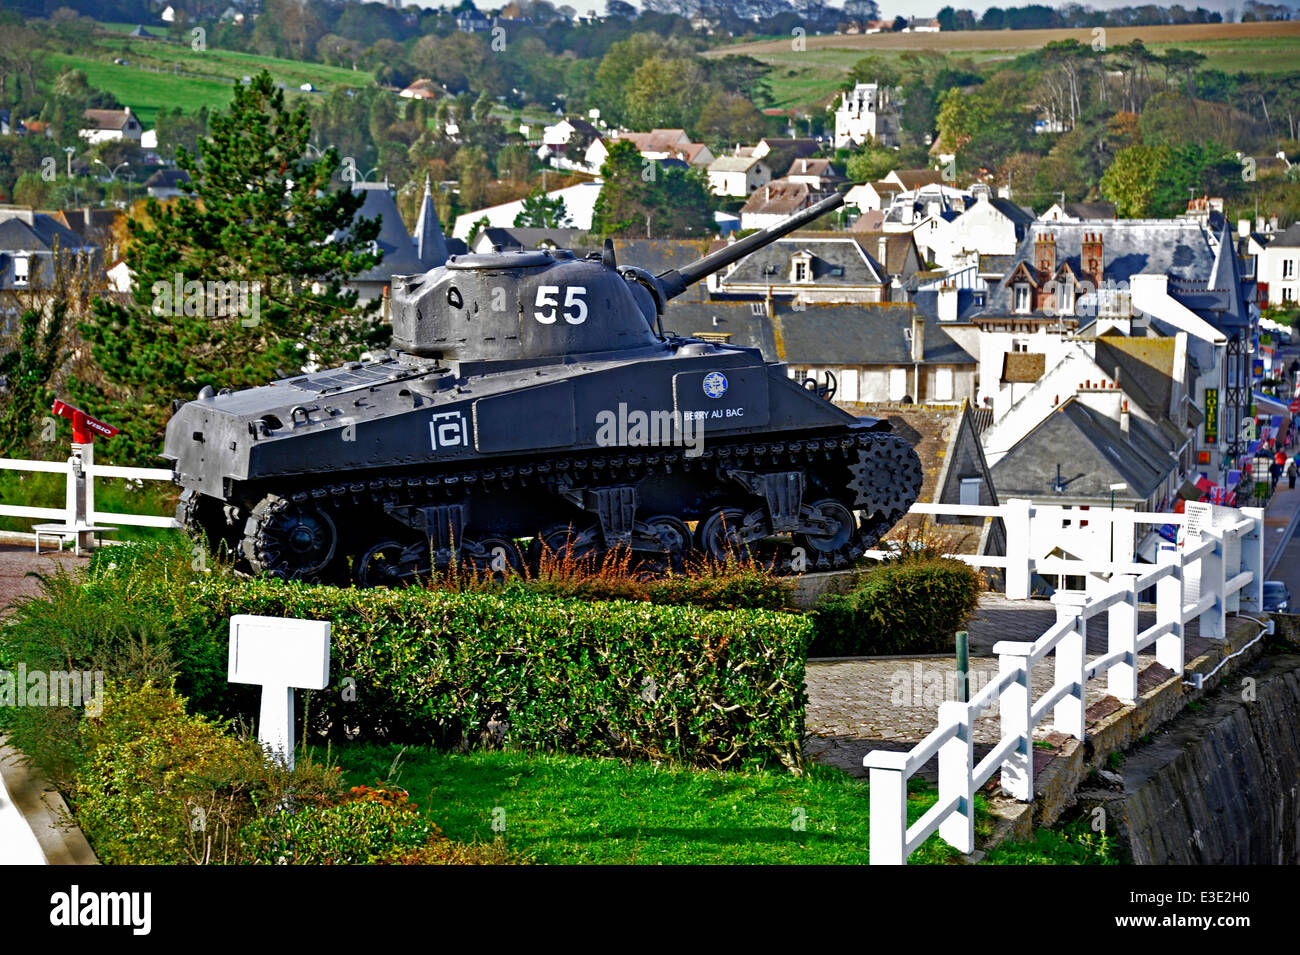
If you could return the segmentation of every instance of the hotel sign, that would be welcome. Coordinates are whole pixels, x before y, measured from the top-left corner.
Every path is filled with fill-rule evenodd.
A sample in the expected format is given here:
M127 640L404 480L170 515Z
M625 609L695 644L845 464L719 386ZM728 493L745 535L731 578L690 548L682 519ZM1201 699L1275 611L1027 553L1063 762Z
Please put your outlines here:
M1205 417L1204 428L1205 442L1210 445L1218 442L1219 388L1205 388L1204 411Z

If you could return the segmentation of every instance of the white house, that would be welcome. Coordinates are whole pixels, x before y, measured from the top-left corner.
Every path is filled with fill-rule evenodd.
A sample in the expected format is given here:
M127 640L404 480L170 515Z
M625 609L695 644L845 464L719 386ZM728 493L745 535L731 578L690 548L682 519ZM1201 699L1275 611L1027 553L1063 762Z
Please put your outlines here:
M772 169L762 160L751 156L725 155L715 159L708 167L708 175L710 187L713 194L723 196L748 197L758 188L767 184L772 178Z
M83 114L85 126L79 130L79 136L93 145L101 143L127 140L137 142L141 140L144 131L141 123L128 106L121 110L99 109L86 109Z
M835 148L843 148L873 140L882 145L893 146L898 144L899 119L897 109L892 105L889 89L876 83L857 83L852 91L844 92L835 114Z
M564 200L570 228L589 231L591 227L595 203L603 184L600 180L550 191L545 194L551 199L560 198ZM479 220L486 219L489 226L509 229L514 227L515 219L523 209L524 200L519 200L461 214L456 219L452 234L454 238L468 240Z
M1300 222L1274 237L1262 250L1257 257L1257 280L1262 286L1267 285L1267 301L1269 305L1282 305L1295 308L1300 301Z

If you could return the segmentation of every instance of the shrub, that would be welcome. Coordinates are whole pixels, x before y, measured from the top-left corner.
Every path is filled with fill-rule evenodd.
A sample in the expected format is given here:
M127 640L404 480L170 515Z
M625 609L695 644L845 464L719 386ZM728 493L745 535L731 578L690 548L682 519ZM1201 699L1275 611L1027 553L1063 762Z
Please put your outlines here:
M777 760L799 766L804 714L804 662L811 626L808 618L767 610L709 611L686 603L663 607L644 600L603 602L546 596L524 583L461 592L422 588L358 590L237 577L217 563L209 573L194 573L189 549L163 546L95 564L85 588L96 600L163 606L168 617L178 685L202 712L228 716L254 713L257 689L227 684L228 617L239 612L332 621L332 688L305 694L304 736L430 743L451 747L506 744L580 754L672 759L708 767ZM761 596L763 577L742 567L692 585L671 578L653 583L665 599L730 603Z
M827 595L818 602L815 614L815 628L810 650L813 656L833 656L939 652L952 647L954 631L961 629L978 603L979 579L973 569L958 560L926 558L883 564L866 573L855 589L846 595Z
M242 833L246 826L290 800L323 803L343 793L340 772L303 759L292 772L266 758L257 740L236 738L212 721L185 712L184 700L169 687L146 683L139 687L110 680L105 687L101 714L84 718L81 728L86 755L69 793L77 820L102 862L113 864L172 864L241 863L249 860L250 847Z

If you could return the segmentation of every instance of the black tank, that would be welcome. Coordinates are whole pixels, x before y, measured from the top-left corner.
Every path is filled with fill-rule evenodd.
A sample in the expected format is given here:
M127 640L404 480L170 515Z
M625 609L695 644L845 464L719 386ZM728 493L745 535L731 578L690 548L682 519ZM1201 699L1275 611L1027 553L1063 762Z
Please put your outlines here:
M167 426L165 452L183 489L177 519L233 551L250 570L294 578L373 585L416 577L457 561L504 572L548 548L587 555L623 546L650 568L675 567L696 550L720 559L747 552L785 572L845 567L889 529L915 500L921 485L921 465L912 448L882 421L854 417L833 405L825 388L789 379L785 364L766 362L757 350L662 334L665 305L688 286L843 203L837 195L678 270L659 275L616 263L612 245L581 258L568 251L519 251L461 255L424 274L392 278L393 349L387 356L231 393L204 392L179 408Z

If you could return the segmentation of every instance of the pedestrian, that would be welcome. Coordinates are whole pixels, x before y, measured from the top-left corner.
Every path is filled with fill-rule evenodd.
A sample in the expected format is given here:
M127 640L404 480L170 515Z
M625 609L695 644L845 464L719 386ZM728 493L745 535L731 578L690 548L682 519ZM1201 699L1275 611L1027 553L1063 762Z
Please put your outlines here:
M1270 465L1269 470L1271 481L1271 490L1275 491L1278 483L1282 474L1282 467L1275 461Z
M1288 461L1286 468L1286 473L1288 480L1290 489L1294 490L1296 486L1297 476L1300 475L1300 471L1297 467L1295 460L1293 459Z

